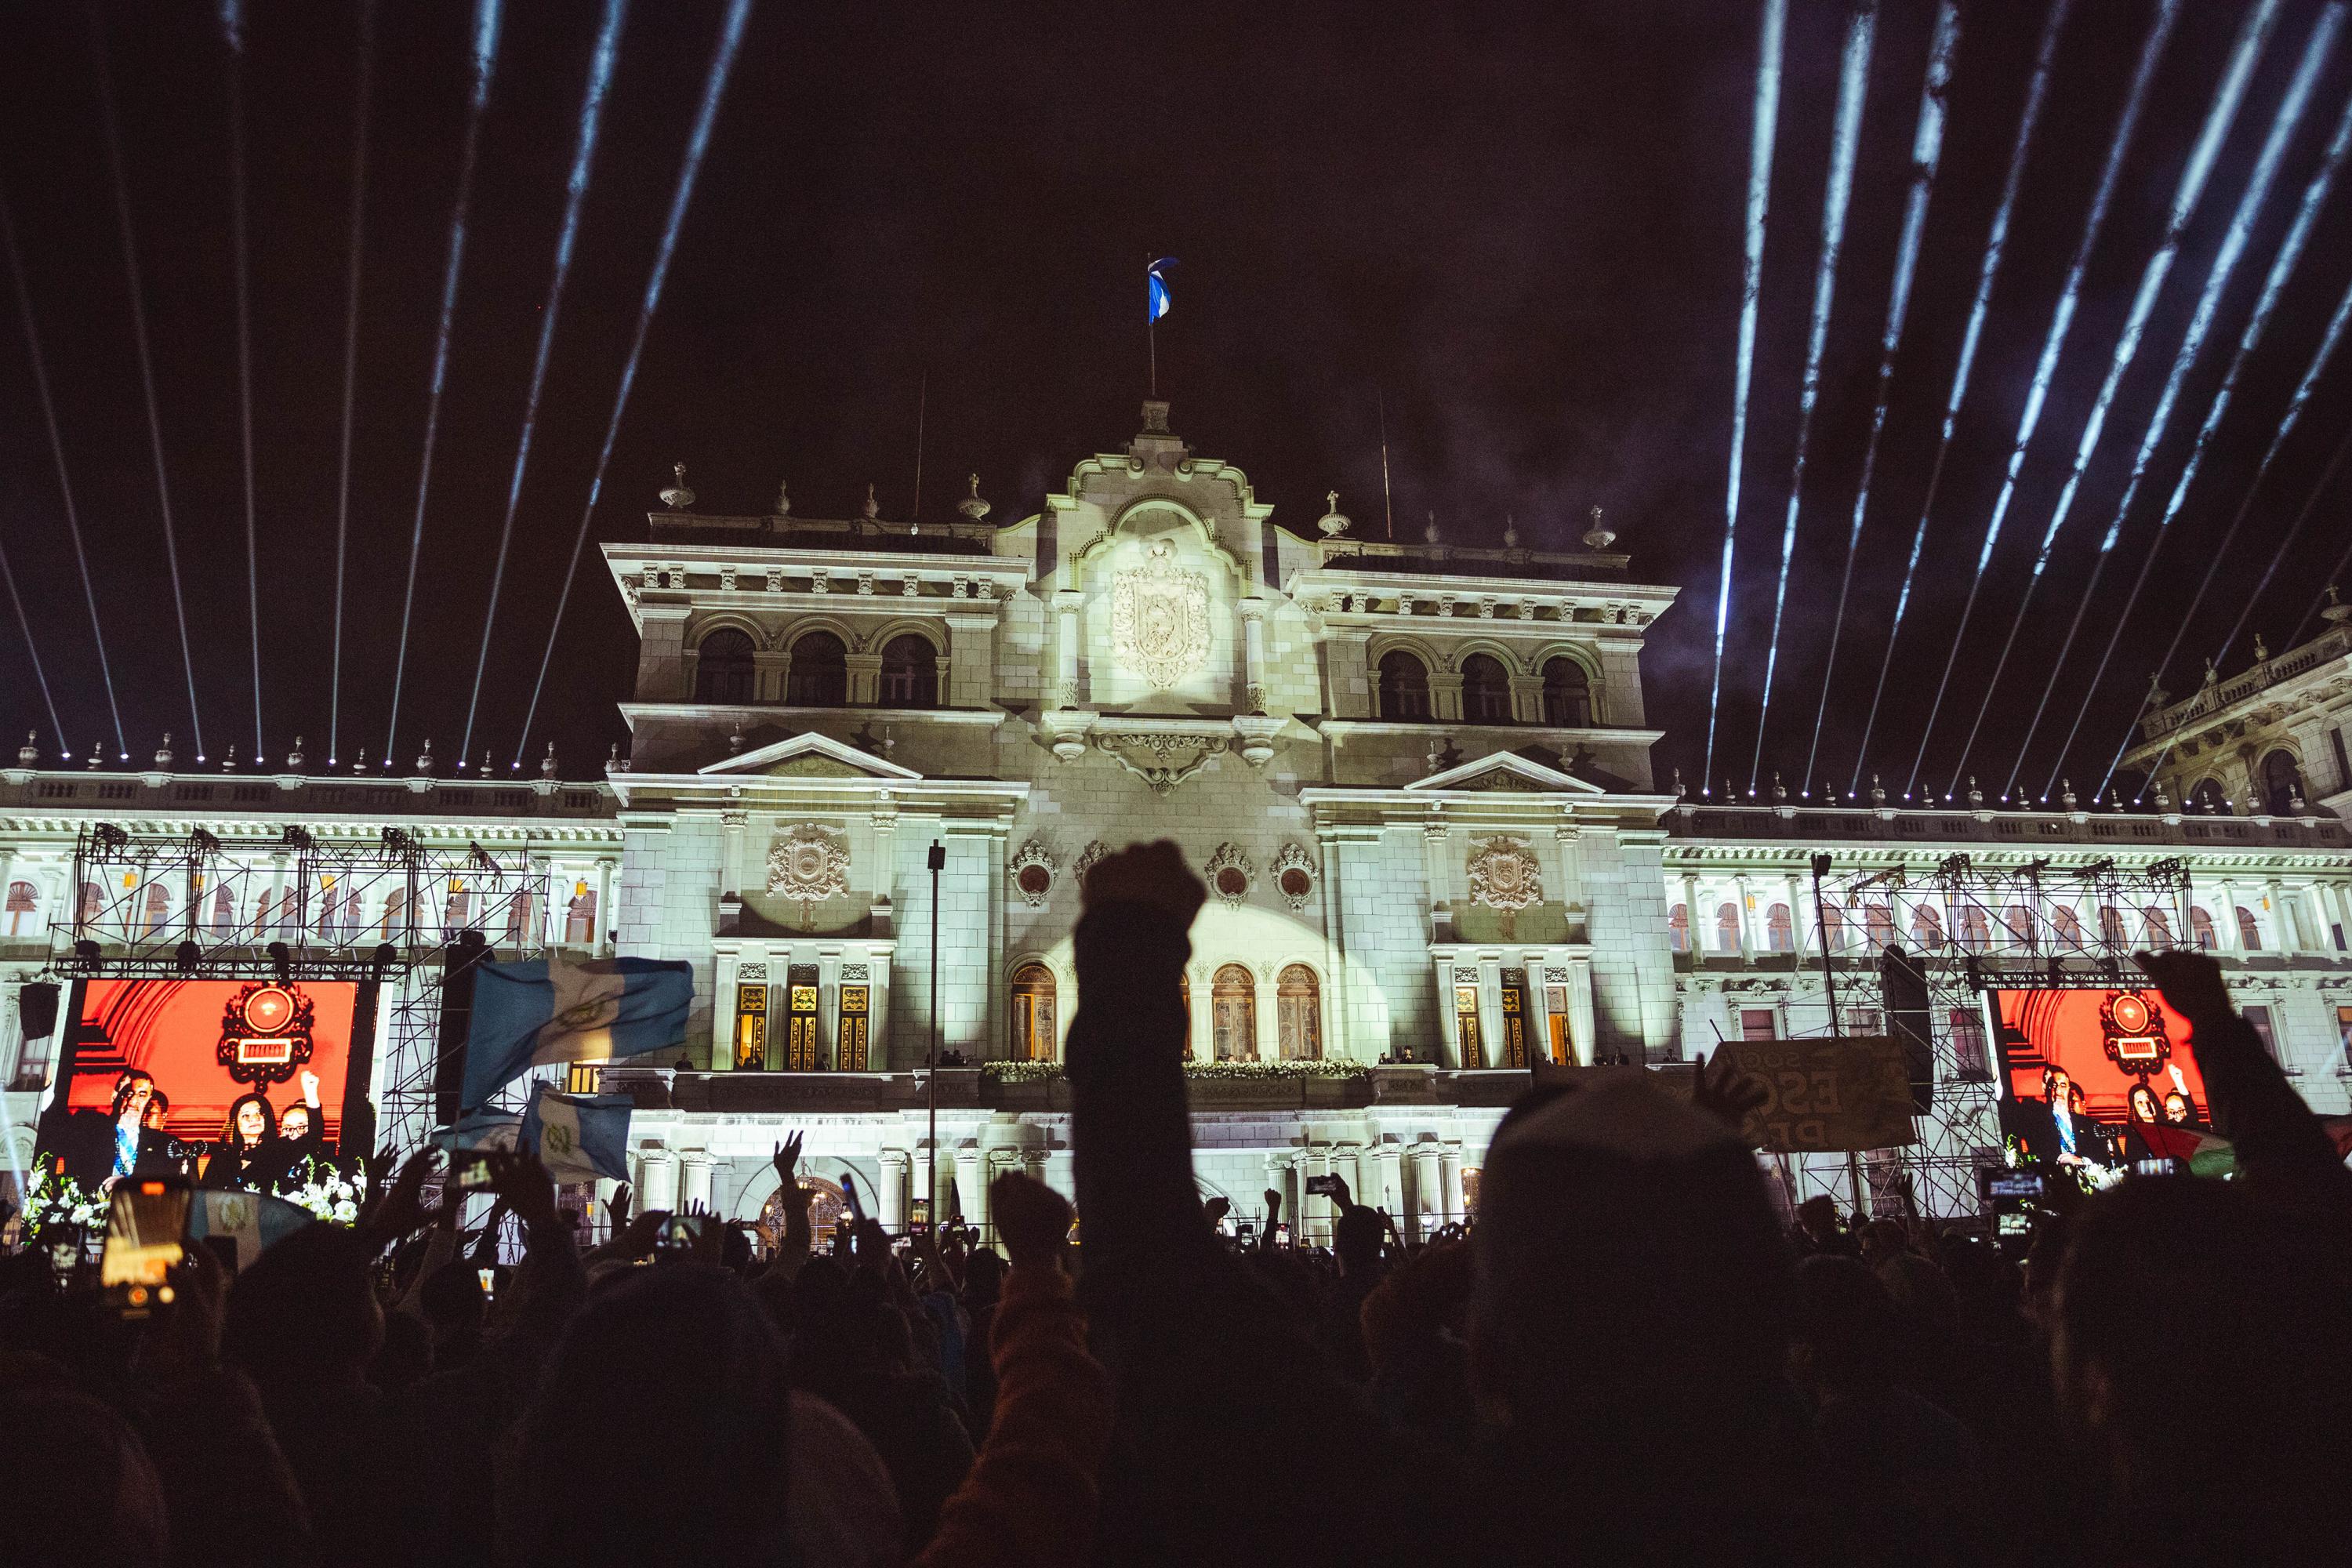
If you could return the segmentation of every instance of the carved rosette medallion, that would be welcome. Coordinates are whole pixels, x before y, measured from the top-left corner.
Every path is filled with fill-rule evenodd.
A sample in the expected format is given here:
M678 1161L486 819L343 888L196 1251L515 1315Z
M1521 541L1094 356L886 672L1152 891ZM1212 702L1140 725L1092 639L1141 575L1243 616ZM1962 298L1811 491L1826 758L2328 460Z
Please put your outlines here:
M1470 889L1475 902L1508 914L1528 908L1543 899L1538 865L1524 839L1503 834L1484 841L1471 857L1467 867Z
M771 895L809 903L846 894L849 855L844 841L813 824L794 826L774 842L769 853L766 891Z
M1111 623L1115 655L1123 668L1141 677L1155 689L1171 689L1200 668L1209 652L1210 639L1207 585L1202 575L1177 567L1171 548L1163 541L1150 544L1144 565L1118 573L1114 578Z
M1052 853L1039 841L1033 838L1012 856L1009 865L1014 887L1030 908L1040 908L1045 905L1054 885L1057 866Z
M1295 911L1303 910L1315 890L1317 871L1313 858L1298 844L1292 842L1284 845L1274 864L1274 879L1276 889L1289 908Z
M1229 907L1238 907L1247 896L1255 880L1255 868L1249 857L1235 845L1228 841L1218 846L1205 865L1206 880L1211 892Z

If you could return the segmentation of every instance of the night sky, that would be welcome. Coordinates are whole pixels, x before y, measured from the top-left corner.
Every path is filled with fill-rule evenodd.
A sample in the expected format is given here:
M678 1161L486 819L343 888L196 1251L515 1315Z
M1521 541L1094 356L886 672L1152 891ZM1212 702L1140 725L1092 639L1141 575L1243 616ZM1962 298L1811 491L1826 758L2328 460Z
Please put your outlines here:
M1144 392L1144 261L1181 258L1158 340L1174 428L1202 453L1238 463L1282 522L1307 533L1336 485L1360 531L1381 521L1377 400L1385 397L1399 537L1570 544L1597 503L1643 579L1681 586L1644 658L1659 762L1697 787L1709 714L1759 10L1748 1L1374 6L759 5L732 75L591 532L639 539L670 463L685 460L702 510L762 511L788 478L795 512L848 515L872 482L891 518L913 508L918 387L928 377L921 515L944 517L976 468L1002 521L1040 500L1088 452L1119 446ZM231 219L230 55L216 6L0 7L0 169L50 377L123 724L134 758L168 731L195 753L100 91L101 34L117 103L206 753L256 748ZM361 10L355 0L255 0L244 20L255 504L263 641L259 745L383 755L449 223L467 115L470 5L376 0L340 711L331 681L350 205ZM638 0L631 8L571 274L474 732L500 765L552 740L575 777L622 735L635 638L593 548L565 616L552 680L527 741L519 734L724 9L718 0ZM465 721L600 5L509 0L482 140L394 753L450 756ZM2113 132L2152 0L2077 0L1862 779L1901 792L1919 746L2059 288ZM2042 4L1969 0L1935 189L1813 784L1843 789L1854 765L1989 228L2045 15ZM2236 545L2216 556L2290 395L2352 273L2352 168L2323 211L2063 769L2086 792L2104 771L2209 563L2220 570L2167 675L2189 690L2352 424L2352 367L2334 366L2257 495ZM1801 784L1819 712L1935 8L1881 6L1760 783ZM2251 0L2190 0L2164 58L1918 781L1940 791L1988 679L2141 274ZM1745 790L1754 751L1829 164L1844 6L1792 3L1714 777ZM2287 0L2190 226L1966 771L1997 792L2046 683L2104 531L2240 193L2323 5ZM0 537L74 752L114 736L25 337L13 297L0 299ZM2352 42L2321 73L2306 113L2063 668L2021 786L2036 792L2162 513L2305 184L2352 92ZM2285 645L2347 545L2347 479L2323 493L2224 669ZM0 605L0 721L57 745L14 613Z

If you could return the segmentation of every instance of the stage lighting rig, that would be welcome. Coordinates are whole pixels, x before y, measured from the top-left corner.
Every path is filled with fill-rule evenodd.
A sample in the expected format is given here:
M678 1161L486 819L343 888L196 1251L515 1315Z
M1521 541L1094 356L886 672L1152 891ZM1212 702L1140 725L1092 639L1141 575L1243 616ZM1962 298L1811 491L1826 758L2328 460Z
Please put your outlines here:
M98 972L100 963L100 944L96 941L85 938L75 942L72 945L75 965L81 973L93 974Z
M191 830L190 839L194 853L206 857L217 856L223 847L215 836L199 825Z
M385 848L403 857L414 858L419 851L418 842L406 830L396 826L387 826L382 830L381 842Z
M272 965L274 978L278 985L285 986L291 983L291 957L289 946L284 941L274 941L268 944L266 951Z
M131 837L124 829L110 822L100 822L92 831L93 844L101 855L119 855L128 849Z
M308 831L298 825L287 824L281 832L281 846L299 851L307 851L314 847L315 841Z

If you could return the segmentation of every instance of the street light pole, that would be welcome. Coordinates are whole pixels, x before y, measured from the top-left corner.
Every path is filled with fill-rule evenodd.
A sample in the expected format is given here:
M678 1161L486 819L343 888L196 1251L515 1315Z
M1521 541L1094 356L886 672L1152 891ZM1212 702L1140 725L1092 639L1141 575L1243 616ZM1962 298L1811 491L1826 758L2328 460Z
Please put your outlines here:
M929 1006L929 1039L927 1060L928 1132L926 1149L927 1173L925 1185L928 1225L935 1235L939 1221L936 1188L938 1167L936 1075L939 1055L939 998L940 879L945 861L944 846L936 838L929 847L928 864L930 879L930 922Z

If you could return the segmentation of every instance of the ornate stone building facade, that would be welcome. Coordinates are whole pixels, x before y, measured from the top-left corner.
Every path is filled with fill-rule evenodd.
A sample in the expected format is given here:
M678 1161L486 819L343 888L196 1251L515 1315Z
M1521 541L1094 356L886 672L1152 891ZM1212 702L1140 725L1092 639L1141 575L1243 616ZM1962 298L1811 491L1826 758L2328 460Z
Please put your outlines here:
M1278 525L1234 465L1192 453L1155 402L1125 447L1084 459L1036 515L999 525L974 485L951 522L819 519L698 513L681 474L643 542L604 549L641 642L625 748L599 784L516 787L429 773L340 782L289 769L268 779L56 773L29 750L0 783L0 880L10 891L0 963L17 980L67 951L76 835L100 818L160 839L202 828L246 843L300 822L313 834L483 847L527 868L523 921L486 933L505 951L551 944L688 961L697 995L683 1058L607 1070L638 1102L632 1135L643 1201L758 1217L774 1190L769 1152L797 1128L820 1181L852 1173L899 1223L931 1192L982 1221L989 1172L1012 1165L1066 1182L1067 1100L1050 1070L1079 1002L1069 947L1084 868L1130 840L1174 838L1210 887L1187 976L1200 1182L1255 1216L1269 1186L1314 1236L1331 1217L1304 1179L1330 1170L1414 1225L1461 1215L1500 1111L1540 1064L1668 1063L1724 1036L1826 1029L1826 978L1853 1007L1871 1004L1864 914L1843 893L1817 910L1814 891L1885 868L2064 861L2185 867L2190 891L2165 929L2210 944L2275 1005L2278 1044L2315 1103L2340 1106L2352 1016L2346 781L2310 703L2343 700L2344 649L2285 656L2246 714L2279 714L2305 787L2287 812L2212 820L2200 814L1699 807L1654 779L1639 653L1675 590L1638 582L1598 514L1574 552L1375 541L1333 508L1307 532ZM9 1023L0 1047L20 1064L9 1120L26 1139L45 1058ZM2065 920L2050 905L1990 943L2061 960ZM1963 1163L1997 1141L1986 1122L1939 1125L1937 1153ZM385 1031L377 1082L416 1082L420 1043ZM2206 733L2254 719L2209 703L2180 766L2209 762ZM926 1060L937 1026L939 1139L926 1174ZM1953 1023L1937 1046L1957 1076L1970 1043ZM1841 1173L1790 1171L1799 1195ZM1948 911L1956 953L1975 937Z

